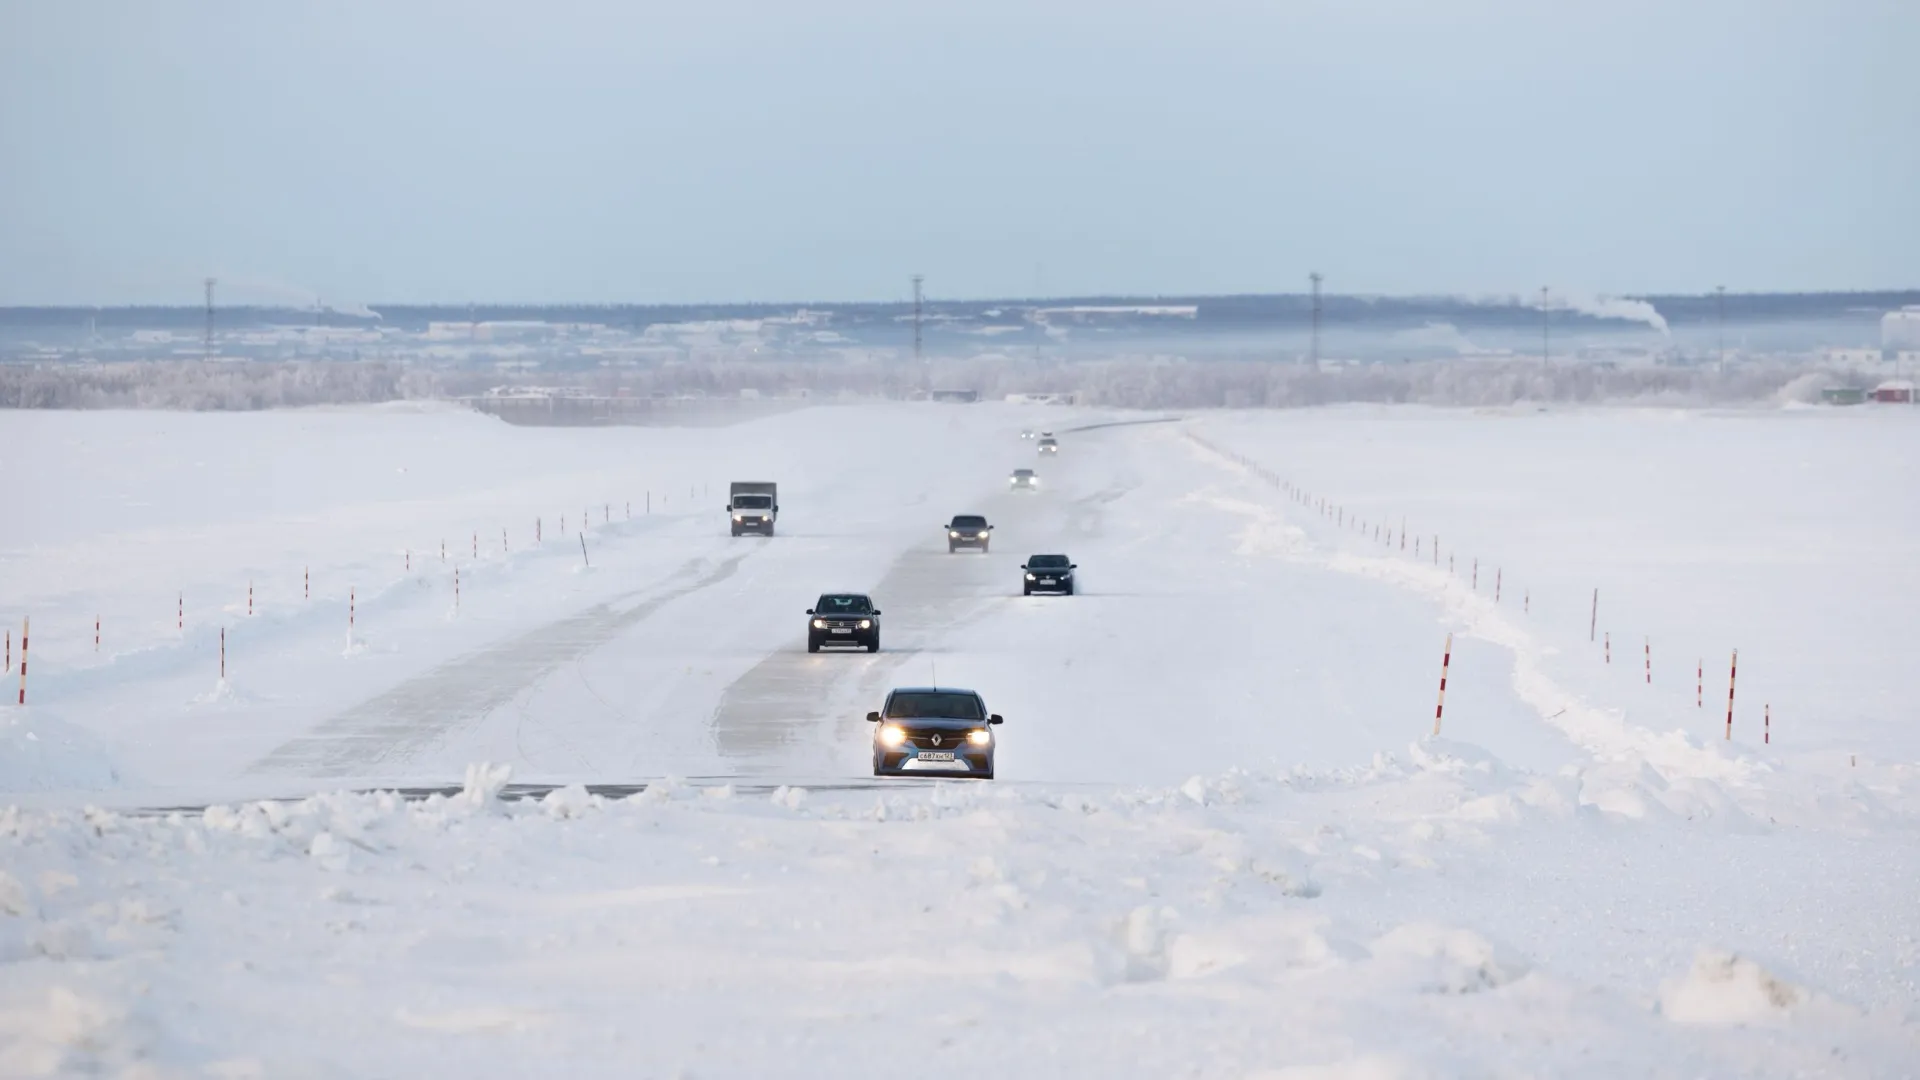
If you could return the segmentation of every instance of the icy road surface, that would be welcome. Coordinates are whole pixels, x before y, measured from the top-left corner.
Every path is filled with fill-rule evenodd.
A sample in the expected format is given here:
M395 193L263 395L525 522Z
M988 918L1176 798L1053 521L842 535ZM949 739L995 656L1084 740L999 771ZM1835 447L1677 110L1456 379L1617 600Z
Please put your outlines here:
M31 522L0 524L0 617L34 615L34 705L2 716L0 777L16 805L0 810L0 1074L387 1075L405 1072L682 1076L962 1076L1904 1075L1920 1054L1920 788L1910 710L1858 672L1902 669L1920 589L1900 546L1920 506L1868 498L1920 460L1920 426L1886 413L1484 415L1395 409L1232 414L1072 431L1126 416L985 406L831 406L703 430L529 431L447 411L345 410L230 417L8 413L63 464L30 477ZM1005 713L997 782L872 782L863 715L891 685L935 678ZM870 590L884 611L883 653L806 653L803 610L821 590ZM1290 498L1286 482L1398 530L1399 520L1504 573L1502 594ZM1725 645L1756 664L1732 744L1720 739L1724 670L1696 706L1692 656ZM728 538L723 485L742 476L781 482L780 536ZM1687 510L1691 480L1734 454L1768 466L1703 524ZM1037 551L1067 551L1081 565L1082 596L1021 598L1017 564ZM992 554L946 553L943 521L982 512L996 525ZM344 793L257 803L251 797L465 781L453 798ZM1444 737L1430 738L1441 640L1455 633ZM1585 641L1592 584L1618 651L1611 665ZM1779 578L1794 561L1833 571L1831 591ZM1062 455L1037 461L1022 426L1059 431ZM1769 745L1757 741L1761 702L1785 702ZM1010 469L1039 469L1040 493L1007 491ZM554 792L501 802L507 775ZM596 798L577 782L634 784L638 795ZM1855 486L1837 492L1820 467L1843 461ZM1766 539L1786 516L1794 559ZM1663 650L1645 683L1639 641ZM96 612L112 645L91 651Z

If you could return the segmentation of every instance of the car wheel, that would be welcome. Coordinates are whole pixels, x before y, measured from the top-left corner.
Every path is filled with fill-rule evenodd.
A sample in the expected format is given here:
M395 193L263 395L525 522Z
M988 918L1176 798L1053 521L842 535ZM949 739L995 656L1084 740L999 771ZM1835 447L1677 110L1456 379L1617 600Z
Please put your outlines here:
M1030 586L1023 586L1023 596L1032 596L1032 590Z
M867 650L871 653L877 653L880 649L880 643L877 635L867 643Z
M821 645L820 640L809 636L807 646L809 653L815 653L819 652Z
M1068 583L1063 591L1063 595L1071 596L1075 594L1075 587L1072 583Z

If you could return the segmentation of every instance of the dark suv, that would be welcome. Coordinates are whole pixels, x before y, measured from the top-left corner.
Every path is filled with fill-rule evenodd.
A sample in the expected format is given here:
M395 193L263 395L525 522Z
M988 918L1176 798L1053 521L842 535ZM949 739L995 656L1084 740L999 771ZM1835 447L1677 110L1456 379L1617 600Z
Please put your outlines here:
M988 553L992 528L983 515L955 515L947 527L950 554L962 547L978 548L982 553Z
M1073 571L1078 567L1065 554L1037 554L1031 556L1023 566L1023 595L1031 595L1036 592L1048 592L1073 595L1075 588Z
M807 639L808 651L813 653L828 645L862 647L871 652L880 651L880 610L874 607L869 597L862 594L823 594L814 607L806 611L810 619Z
M910 687L891 690L881 711L868 713L867 720L876 724L873 749L873 775L896 776L926 773L956 775L993 779L997 738L991 727L1003 723L1001 716L988 713L980 695L970 689Z

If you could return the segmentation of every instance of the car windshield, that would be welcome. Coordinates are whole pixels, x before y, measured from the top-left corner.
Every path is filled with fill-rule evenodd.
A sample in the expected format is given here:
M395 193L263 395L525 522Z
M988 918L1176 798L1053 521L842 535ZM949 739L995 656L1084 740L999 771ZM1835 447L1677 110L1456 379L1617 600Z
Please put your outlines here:
M871 604L866 596L850 594L832 594L821 596L816 606L816 613L821 615L838 614L867 614L871 612Z
M984 527L987 523L983 516L973 515L960 515L953 518L952 527Z
M764 494L744 494L735 497L733 501L735 509L765 509L771 507L772 497Z
M1024 479L1031 478L1036 474L1031 470L1026 469L1016 470L1013 474L1015 478Z
M1029 569L1065 569L1069 564L1068 556L1056 554L1034 555L1028 561Z
M886 712L887 718L900 719L933 718L967 720L980 720L984 718L980 699L970 692L928 691L896 692L889 700Z

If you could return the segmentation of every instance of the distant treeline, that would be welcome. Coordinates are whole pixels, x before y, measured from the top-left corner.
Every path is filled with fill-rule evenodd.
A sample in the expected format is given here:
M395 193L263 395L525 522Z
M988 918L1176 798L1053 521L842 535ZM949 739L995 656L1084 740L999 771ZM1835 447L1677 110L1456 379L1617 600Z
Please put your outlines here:
M385 326L423 332L430 322L525 321L592 323L637 331L659 324L760 319L790 315L801 309L826 314L835 328L864 327L886 336L899 331L912 303L813 302L644 305L484 304L462 305L371 304L379 319L328 310L249 306L217 307L214 319L219 330L288 325ZM1313 303L1306 294L1162 297L1106 296L987 300L928 300L923 308L928 319L961 318L987 325L1023 321L1034 308L1195 307L1194 318L1179 323L1205 333L1301 328L1311 323ZM1723 317L1729 324L1798 321L1873 324L1882 312L1920 303L1920 289L1870 292L1623 296L1620 300L1649 303L1672 326L1708 325ZM1477 297L1382 297L1330 294L1322 297L1322 325L1392 330L1442 321L1462 328L1531 326L1539 322L1538 294ZM0 331L27 332L91 327L101 330L158 329L196 331L205 326L205 307L187 305L106 307L0 307ZM1600 318L1557 296L1549 300L1556 320L1573 321L1586 328L1636 328L1633 322ZM1105 325L1171 325L1165 316L1144 315L1131 319L1109 316Z
M1725 368L1504 360L1358 364L1326 368L1258 360L1191 362L1133 358L1068 363L985 358L935 361L920 367L899 363L721 362L587 373L568 377L564 385L597 395L741 397L744 390L763 396L908 398L933 387L972 389L990 401L1012 394L1072 394L1083 404L1141 408L1292 407L1352 402L1413 403L1443 406L1500 406L1525 402L1702 406L1816 400L1826 385L1873 386L1879 376L1804 362L1743 362ZM305 361L267 362L144 361L107 364L0 365L0 408L238 410L478 396L507 379L499 374L442 370L378 362Z

